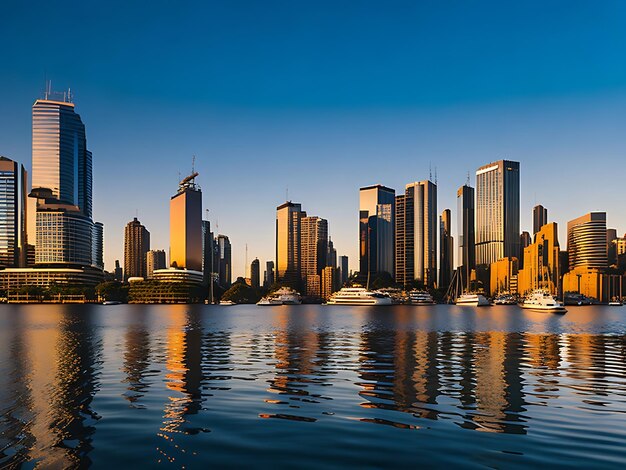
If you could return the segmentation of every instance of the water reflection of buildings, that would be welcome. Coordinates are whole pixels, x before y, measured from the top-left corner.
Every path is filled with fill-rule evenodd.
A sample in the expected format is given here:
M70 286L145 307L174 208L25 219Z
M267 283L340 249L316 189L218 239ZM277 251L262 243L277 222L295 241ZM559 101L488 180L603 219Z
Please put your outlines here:
M3 437L13 442L9 445L17 452L13 455L13 461L2 463L16 466L25 461L36 462L41 468L61 468L89 466L88 452L92 449L91 442L98 416L91 408L91 403L98 386L98 373L101 350L101 344L91 323L89 312L76 312L72 306L56 306L58 314L53 316L47 310L44 315L35 310L23 312L26 320L17 321L11 333L13 338L11 349L11 371L8 375L13 382L2 387L13 395L10 428L1 430Z
M132 407L141 407L138 402L140 398L144 395L149 386L146 377L150 363L150 335L146 326L146 318L148 314L143 306L137 305L137 309L131 313L131 319L135 322L129 322L128 328L125 337L125 347L123 371L126 375L127 388L128 390L124 395L126 399L130 402Z
M524 340L521 334L500 332L468 333L446 333L398 330L394 332L386 331L366 331L361 334L360 368L361 388L360 395L367 399L361 406L368 409L383 410L379 418L387 424L394 421L388 418L388 411L402 411L418 418L437 419L441 416L454 417L459 425L465 428L494 432L525 433L522 367L524 352ZM456 405L448 405L456 400Z

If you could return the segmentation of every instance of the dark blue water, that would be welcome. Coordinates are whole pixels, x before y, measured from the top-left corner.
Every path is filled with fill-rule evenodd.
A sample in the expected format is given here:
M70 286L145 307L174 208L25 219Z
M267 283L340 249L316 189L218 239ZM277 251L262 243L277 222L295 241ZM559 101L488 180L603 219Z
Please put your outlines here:
M198 468L251 467L293 468L346 467L361 468L435 466L499 467L624 467L626 461L626 308L577 307L563 316L523 311L514 306L476 309L450 306L370 308L307 306L279 307L234 306L0 306L0 465L57 468L94 466Z

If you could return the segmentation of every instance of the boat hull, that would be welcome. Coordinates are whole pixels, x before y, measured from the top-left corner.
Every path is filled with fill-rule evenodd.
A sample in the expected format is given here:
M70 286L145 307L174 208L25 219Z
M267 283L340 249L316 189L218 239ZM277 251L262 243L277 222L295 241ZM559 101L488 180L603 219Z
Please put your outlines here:
M526 309L539 312L555 313L559 314L563 314L567 312L566 308L562 306L547 306L535 305L522 304L518 305L523 309Z

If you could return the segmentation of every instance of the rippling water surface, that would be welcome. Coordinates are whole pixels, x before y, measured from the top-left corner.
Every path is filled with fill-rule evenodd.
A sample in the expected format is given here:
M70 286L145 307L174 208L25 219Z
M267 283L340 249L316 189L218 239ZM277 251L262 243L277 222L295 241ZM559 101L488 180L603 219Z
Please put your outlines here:
M110 467L300 467L413 467L417 465L494 467L561 466L625 467L626 456L626 308L576 307L563 316L523 311L514 306L476 309L451 306L368 308L309 306L277 307L235 306L20 306L0 305L0 465L58 468L79 466Z

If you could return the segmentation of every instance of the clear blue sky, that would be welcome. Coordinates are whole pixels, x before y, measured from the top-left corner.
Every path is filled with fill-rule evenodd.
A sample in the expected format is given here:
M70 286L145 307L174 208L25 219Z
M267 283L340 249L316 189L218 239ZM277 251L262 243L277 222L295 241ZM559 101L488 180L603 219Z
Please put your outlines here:
M530 229L532 205L541 202L560 225L562 247L566 221L592 210L607 210L609 226L626 233L626 2L502 2L235 1L201 2L4 2L0 19L1 72L0 77L0 153L30 166L31 104L40 94L46 76L56 89L73 88L77 109L87 127L88 144L94 155L94 216L105 224L105 260L108 270L123 256L123 226L137 213L152 234L152 248L168 248L168 203L177 186L178 174L190 171L192 154L196 154L205 206L213 224L219 219L219 231L230 236L234 250L234 275L243 275L246 242L250 259L273 260L275 207L285 200L285 190L311 214L327 218L338 253L350 255L352 269L357 267L358 186L381 183L402 191L406 183L428 178L429 163L438 170L439 212L449 206L456 218L456 190L478 166L504 157L522 162L522 229Z

